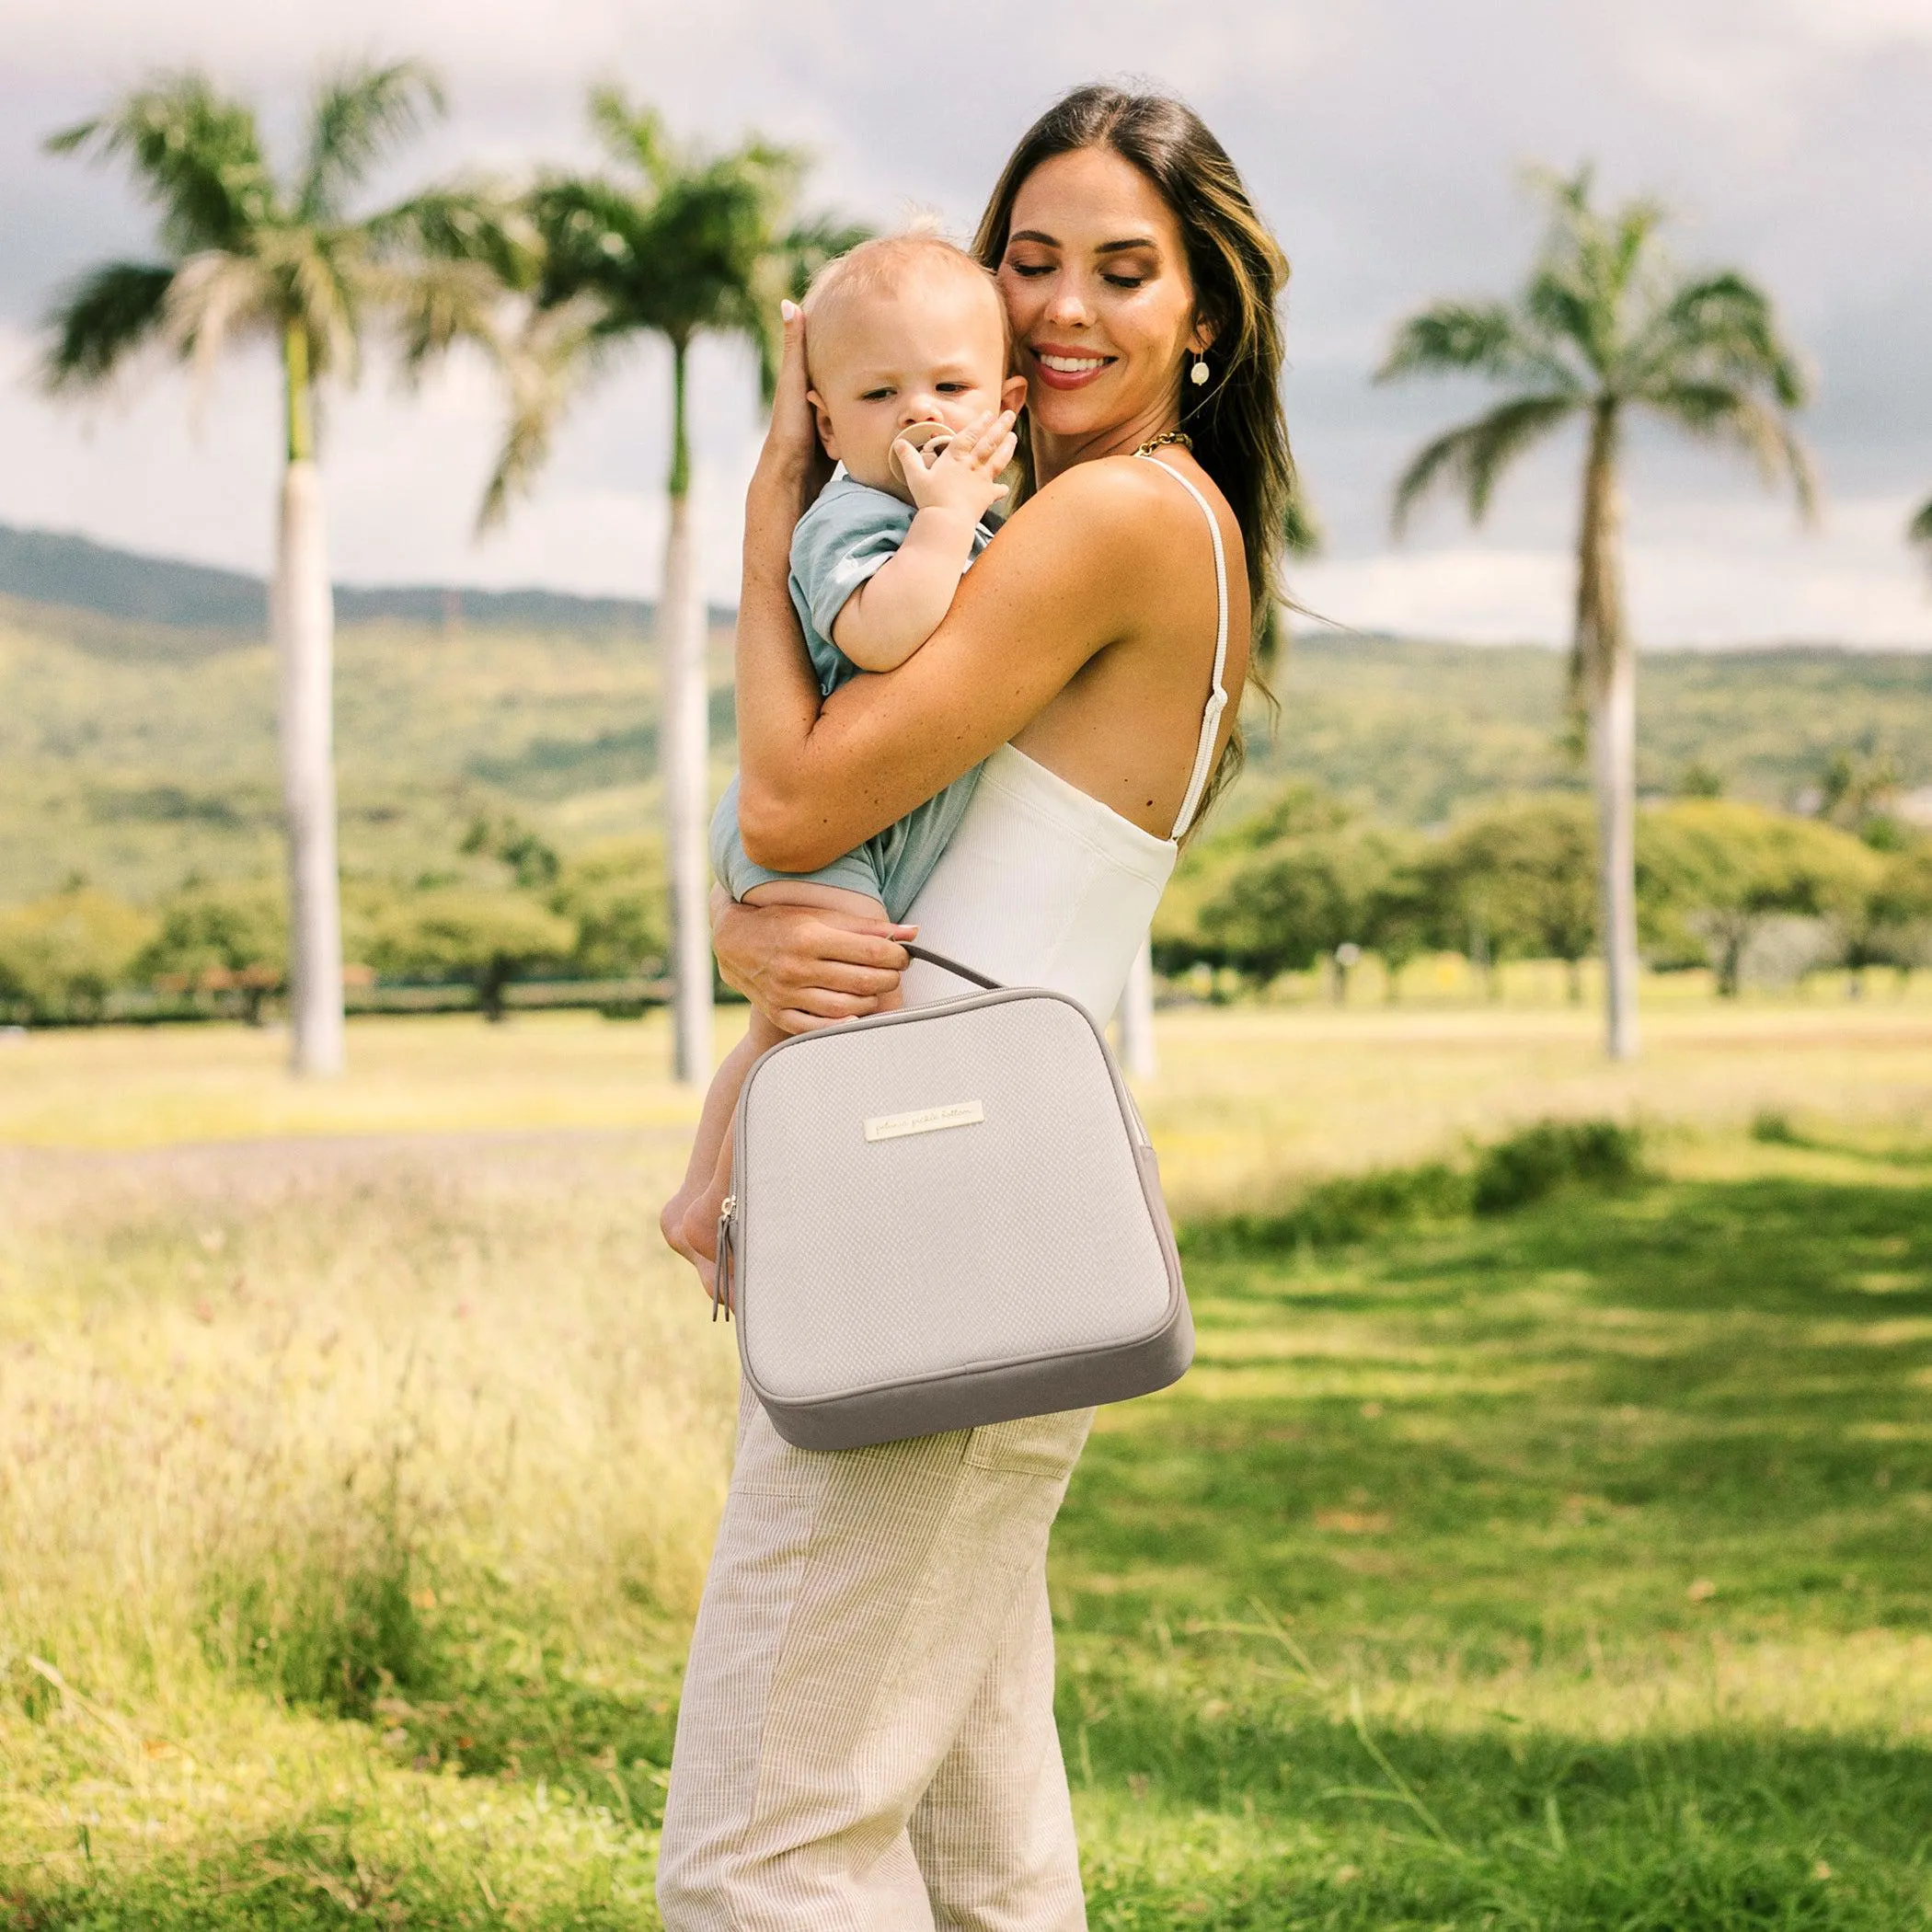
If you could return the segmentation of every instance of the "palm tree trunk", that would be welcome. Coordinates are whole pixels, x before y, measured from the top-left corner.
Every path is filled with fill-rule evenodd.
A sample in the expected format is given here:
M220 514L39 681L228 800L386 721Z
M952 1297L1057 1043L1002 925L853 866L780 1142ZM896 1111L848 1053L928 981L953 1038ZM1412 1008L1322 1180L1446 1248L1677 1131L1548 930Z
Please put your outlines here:
M341 1073L344 1064L343 999L335 782L332 759L332 612L320 478L314 456L306 338L293 326L286 333L288 460L282 479L270 618L280 677L280 726L290 892L291 1067L300 1076L328 1076Z
M1118 1008L1121 1030L1121 1059L1126 1071L1135 1078L1151 1079L1158 1070L1154 1031L1154 973L1150 939L1144 940L1130 970Z
M712 963L709 940L707 858L708 739L705 602L697 565L686 412L686 343L674 341L673 454L669 488L670 512L666 562L658 624L662 687L660 745L666 814L673 983L673 1074L682 1084L702 1085L711 1077Z
M1623 513L1616 477L1619 423L1615 404L1604 403L1593 414L1581 515L1573 669L1582 686L1589 708L1592 768L1599 826L1602 945L1605 968L1605 1032L1607 1055L1614 1060L1633 1059L1639 1051L1636 995L1638 968L1635 893L1635 662L1625 625L1618 554Z

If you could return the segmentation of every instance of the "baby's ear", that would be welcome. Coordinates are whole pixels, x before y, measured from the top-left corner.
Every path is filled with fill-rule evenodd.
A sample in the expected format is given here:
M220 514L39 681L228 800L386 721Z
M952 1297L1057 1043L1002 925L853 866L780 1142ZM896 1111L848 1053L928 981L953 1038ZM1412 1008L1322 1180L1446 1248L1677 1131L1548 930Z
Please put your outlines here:
M807 399L814 410L819 438L827 456L835 462L841 459L831 417L821 395L814 389L808 389Z
M1017 414L1024 406L1027 395L1027 378L1017 374L1008 377L1003 384L1001 393L1001 407L1003 410Z

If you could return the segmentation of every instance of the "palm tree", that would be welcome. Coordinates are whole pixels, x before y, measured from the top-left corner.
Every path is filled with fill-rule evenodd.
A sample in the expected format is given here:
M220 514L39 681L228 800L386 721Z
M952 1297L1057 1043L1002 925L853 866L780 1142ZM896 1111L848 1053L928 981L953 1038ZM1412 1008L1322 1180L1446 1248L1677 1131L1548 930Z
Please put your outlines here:
M285 383L283 471L269 618L280 668L280 720L290 885L292 1064L300 1075L334 1075L343 1066L342 982L331 709L332 608L316 444L316 387L327 374L354 379L363 328L378 311L397 328L411 368L482 323L496 280L480 240L488 204L454 190L428 194L356 219L346 211L351 193L373 166L443 104L436 79L418 63L349 67L319 85L308 113L305 155L293 180L280 180L267 159L254 111L194 72L160 77L129 94L103 114L51 137L48 151L124 158L159 216L159 259L104 263L60 292L50 315L44 382L57 395L98 387L151 345L170 351L206 383L224 349L242 339L268 339L280 356Z
M507 365L511 420L478 520L484 527L501 518L512 495L528 488L547 454L558 422L586 380L646 335L662 338L672 352L672 449L667 486L671 512L657 631L662 668L660 739L671 879L675 1075L696 1084L710 1076L711 965L706 836L708 748L705 602L697 568L688 425L688 363L694 340L706 331L747 339L756 350L766 398L776 374L779 299L800 292L815 267L864 236L823 220L794 226L789 216L804 157L757 140L719 155L673 144L656 112L632 104L615 87L593 92L590 118L617 171L615 175L550 178L535 188L526 204L544 252L527 325Z
M1497 407L1427 443L1396 485L1393 521L1398 536L1415 505L1437 484L1459 492L1474 523L1482 521L1501 476L1515 458L1574 418L1587 427L1570 688L1587 716L1598 811L1608 1053L1620 1060L1637 1052L1634 845L1635 662L1622 601L1619 460L1626 415L1637 409L1701 440L1735 448L1753 457L1768 484L1788 478L1807 518L1814 502L1811 466L1787 419L1805 399L1805 382L1765 292L1733 270L1680 277L1656 239L1664 211L1645 200L1603 213L1593 205L1590 169L1570 178L1539 177L1550 202L1550 228L1525 289L1513 304L1439 302L1401 322L1377 381L1426 374L1476 374L1512 390Z

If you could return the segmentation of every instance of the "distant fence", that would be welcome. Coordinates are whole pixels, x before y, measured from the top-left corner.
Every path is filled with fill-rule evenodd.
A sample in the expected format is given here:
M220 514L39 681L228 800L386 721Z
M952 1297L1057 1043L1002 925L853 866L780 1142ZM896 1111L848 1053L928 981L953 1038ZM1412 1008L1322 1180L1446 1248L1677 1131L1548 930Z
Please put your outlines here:
M266 998L244 986L215 989L119 989L91 1010L57 1017L37 1017L31 1023L33 1030L108 1024L141 1026L264 1018L282 1006L279 994ZM666 978L615 978L598 980L512 982L500 990L506 1011L593 1010L611 1018L638 1017L653 1006L670 1004L673 983ZM371 983L345 987L345 1009L350 1016L475 1013L482 1009L482 998L477 986L462 983ZM719 997L733 1001L739 996L727 991Z

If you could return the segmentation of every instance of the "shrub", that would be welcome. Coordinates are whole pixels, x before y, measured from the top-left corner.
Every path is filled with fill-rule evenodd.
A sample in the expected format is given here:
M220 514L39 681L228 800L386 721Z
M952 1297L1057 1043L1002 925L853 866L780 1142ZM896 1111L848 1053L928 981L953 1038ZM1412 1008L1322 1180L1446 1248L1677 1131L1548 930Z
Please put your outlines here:
M1641 1131L1606 1120L1541 1122L1478 1152L1473 1168L1465 1170L1439 1161L1316 1182L1288 1206L1274 1213L1230 1215L1187 1224L1180 1231L1181 1251L1190 1259L1214 1259L1344 1245L1368 1239L1385 1230L1504 1213L1539 1201L1564 1185L1578 1184L1604 1188L1628 1184L1641 1177Z
M1409 1167L1378 1169L1314 1184L1288 1209L1273 1213L1235 1215L1190 1224L1182 1231L1181 1247L1190 1257L1206 1258L1240 1253L1280 1253L1302 1248L1342 1245L1365 1239L1387 1227L1464 1218L1470 1211L1469 1177L1441 1162Z
M1528 1205L1568 1183L1580 1182L1602 1187L1627 1184L1640 1176L1640 1131L1608 1120L1575 1121L1544 1121L1485 1149L1479 1156L1471 1181L1471 1205L1478 1214L1492 1214Z

